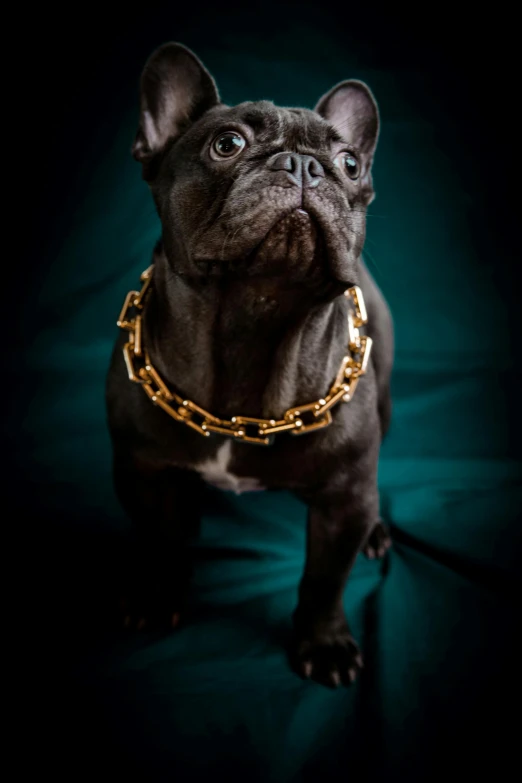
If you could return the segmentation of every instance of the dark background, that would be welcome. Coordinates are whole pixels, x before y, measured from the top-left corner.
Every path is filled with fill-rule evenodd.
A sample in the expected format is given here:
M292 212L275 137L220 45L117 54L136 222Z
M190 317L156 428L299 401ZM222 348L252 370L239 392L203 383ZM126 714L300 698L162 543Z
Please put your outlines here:
M512 599L519 542L520 475L518 225L513 196L517 151L515 22L502 4L485 13L451 4L402 8L395 5L218 2L116 7L99 4L27 12L12 76L20 103L21 124L11 155L20 166L22 226L8 306L14 313L8 341L17 393L9 400L6 427L10 476L6 495L22 520L22 614L31 616L29 639L20 657L24 674L24 742L65 780L111 771L138 780L197 780L214 772L236 779L304 781L353 772L357 779L427 779L439 771L506 773L517 743L506 711L515 705L516 677ZM233 709L222 662L243 649L240 629L228 638L221 628L249 628L250 617L278 617L278 610L266 608L263 589L253 600L265 608L234 615L234 599L218 598L214 625L211 599L201 599L202 633L186 651L187 660L203 655L200 672L154 678L159 662L185 654L162 640L130 643L110 635L105 597L114 583L124 524L112 496L103 419L103 381L119 302L147 261L158 228L137 166L130 159L141 68L154 47L175 39L195 50L214 74L226 102L269 97L284 105L313 105L321 94L342 78L365 78L375 90L384 124L376 164L377 197L369 220L370 264L397 317L398 360L394 386L398 413L384 457L383 486L397 548L387 574L389 593L378 594L379 572L359 563L352 594L360 597L360 626L383 643L364 647L382 679L365 680L355 695L331 697L319 688L296 722L301 684L286 679L284 664L271 671L271 648L244 675L243 713ZM224 537L232 549L241 540L252 510L247 502L211 494L208 513L212 525L236 519ZM299 528L302 510L288 499L266 499L258 521L261 540L274 516ZM447 484L431 488L431 467L415 474L414 462L431 458L435 475L443 458L452 457ZM281 650L287 626L261 622L257 633ZM200 551L204 585L215 556L221 549L207 542ZM290 586L299 577L300 538L291 550ZM411 486L400 477L398 492L395 466L412 473ZM280 756L275 737L291 736L292 740ZM466 598L469 584L482 598ZM200 717L206 709L213 717L208 726ZM451 575L439 584L438 568ZM317 750L297 762L309 746ZM420 202L430 215L414 211Z
M124 114L137 105L137 85L144 62L160 41L180 39L195 50L218 44L233 57L235 44L238 53L235 68L241 69L248 43L253 47L260 70L271 49L271 39L278 39L277 60L290 60L296 56L333 60L337 48L366 69L390 70L421 117L434 124L438 142L474 196L474 232L482 256L509 266L515 252L514 233L516 214L509 204L517 139L513 121L517 106L515 30L506 5L499 3L489 13L474 11L459 3L409 7L390 3L338 5L328 1L321 3L150 3L137 14L96 3L66 11L31 11L29 90L22 92L32 120L29 131L31 142L29 170L37 174L38 186L33 204L36 219L30 247L32 288L39 290L36 275L46 275L46 259L56 254L60 236L67 230L90 173L107 153Z

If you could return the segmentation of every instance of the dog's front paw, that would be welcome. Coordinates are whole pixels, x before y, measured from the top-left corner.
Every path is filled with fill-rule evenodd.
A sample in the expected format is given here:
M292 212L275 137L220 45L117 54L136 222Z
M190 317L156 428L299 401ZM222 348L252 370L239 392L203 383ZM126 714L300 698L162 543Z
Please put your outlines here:
M393 543L387 528L382 522L378 522L374 527L363 547L363 551L368 559L378 559L383 558L386 553Z
M133 598L121 598L119 602L119 617L121 625L127 630L138 631L165 628L175 629L179 624L181 619L181 613L175 601L170 605L165 601L155 603L147 600L137 600Z
M348 686L354 682L359 671L363 666L363 660L358 647L350 633L347 623L343 623L340 627L327 627L307 632L295 630L290 652L290 659L292 667L302 678L313 679L322 684L334 688L342 684Z
M119 623L126 629L136 631L166 629L174 629L180 624L185 604L184 592L169 584L155 583L151 580L139 579L125 587L125 595L119 599L119 609L118 613Z

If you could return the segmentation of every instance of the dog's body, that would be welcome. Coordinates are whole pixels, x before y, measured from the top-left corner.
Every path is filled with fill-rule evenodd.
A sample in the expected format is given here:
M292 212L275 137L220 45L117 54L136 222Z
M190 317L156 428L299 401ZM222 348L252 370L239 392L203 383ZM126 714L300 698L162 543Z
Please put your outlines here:
M142 593L134 597L133 616L140 623L156 609L177 620L189 578L186 544L197 528L201 481L236 491L287 488L309 504L307 562L294 618L293 663L299 672L330 684L353 681L361 660L342 611L342 589L359 549L366 547L369 555L382 554L389 542L380 521L376 476L379 447L390 417L389 382L393 351L391 318L383 298L360 257L364 239L366 206L372 198L371 167L378 131L378 115L371 93L359 82L344 82L325 96L315 111L279 108L265 101L228 108L219 102L215 85L194 55L179 45L167 45L152 56L142 76L142 112L134 152L150 185L163 227L163 237L155 250L153 286L144 317L143 336L156 369L169 386L219 417L248 416L277 419L290 407L324 397L336 375L348 342L346 288L357 283L364 293L373 348L367 372L349 403L336 407L330 427L297 437L283 432L270 447L259 447L218 436L206 438L170 418L128 379L123 356L123 335L115 348L107 385L109 423L114 444L115 489L140 533L143 573Z

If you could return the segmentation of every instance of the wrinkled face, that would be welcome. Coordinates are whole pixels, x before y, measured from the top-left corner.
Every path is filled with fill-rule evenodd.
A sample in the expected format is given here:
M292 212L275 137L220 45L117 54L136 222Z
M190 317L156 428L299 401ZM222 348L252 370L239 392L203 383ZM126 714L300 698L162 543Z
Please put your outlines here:
M345 142L333 126L314 112L303 109L281 109L267 102L241 104L233 108L216 107L193 125L165 155L153 190L162 222L167 256L188 270L191 266L220 275L229 264L248 275L279 275L301 280L328 273L352 283L355 262L363 246L365 227L365 206L361 191L359 152Z
M142 116L133 154L144 163L144 176L149 182L162 223L164 248L173 270L184 275L266 277L312 287L333 279L349 286L357 281L357 260L364 244L366 207L373 195L370 170L377 134L377 111L371 93L359 82L345 82L323 97L316 110L277 107L269 101L247 102L231 108L219 102L214 82L193 54L175 43L162 48L150 59L142 78Z

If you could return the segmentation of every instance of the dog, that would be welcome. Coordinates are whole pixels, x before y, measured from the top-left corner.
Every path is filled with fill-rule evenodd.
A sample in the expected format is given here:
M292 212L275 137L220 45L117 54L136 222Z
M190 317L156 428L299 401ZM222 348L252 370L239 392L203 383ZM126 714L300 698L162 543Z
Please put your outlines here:
M333 687L353 683L363 662L341 605L346 580L360 550L370 557L383 557L391 540L380 518L377 467L381 441L388 428L391 413L390 380L393 358L393 325L387 303L362 260L367 208L373 198L372 165L379 132L379 111L369 87L354 79L337 84L319 100L315 110L278 107L266 99L229 106L221 103L215 81L194 53L179 43L168 43L153 52L141 75L139 124L132 151L150 188L163 231L153 253L153 265L142 277L141 291L130 292L118 322L122 329L114 348L106 386L108 421L113 449L114 485L118 498L134 525L138 555L137 582L127 597L125 624L139 628L162 620L176 627L184 607L191 574L189 543L198 531L202 490L205 483L238 492L266 489L292 491L308 505L306 562L292 619L291 665L299 675Z

